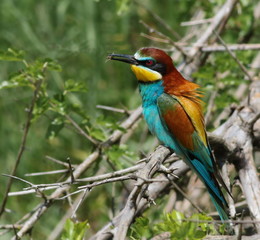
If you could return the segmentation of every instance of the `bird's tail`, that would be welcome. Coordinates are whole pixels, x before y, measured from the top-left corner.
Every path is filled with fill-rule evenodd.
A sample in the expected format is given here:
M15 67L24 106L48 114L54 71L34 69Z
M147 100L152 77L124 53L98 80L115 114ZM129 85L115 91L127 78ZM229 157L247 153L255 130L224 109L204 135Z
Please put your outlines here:
M220 188L220 186L214 173L206 169L206 168L199 160L195 159L194 158L191 162L193 166L193 168L197 173L200 178L204 183L210 195L211 199L219 214L220 218L223 222L227 220L229 220L228 211L228 204Z
M210 194L211 199L220 217L220 218L223 222L229 220L229 217L227 213L227 207L222 204L218 204L220 203Z
M219 204L219 202L210 194L211 199L214 205L217 210L221 220L223 223L228 234L232 235L234 234L234 230L232 226L232 223L229 221L230 219L227 212L227 207L225 206L222 205L224 204Z

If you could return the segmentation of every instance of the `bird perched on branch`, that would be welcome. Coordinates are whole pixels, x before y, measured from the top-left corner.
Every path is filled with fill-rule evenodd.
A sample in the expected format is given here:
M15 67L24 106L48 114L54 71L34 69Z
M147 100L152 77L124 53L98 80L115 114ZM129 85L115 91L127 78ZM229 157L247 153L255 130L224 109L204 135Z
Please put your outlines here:
M133 55L109 54L108 59L129 63L138 81L139 88L142 99L143 114L149 129L164 145L171 149L184 160L199 177L205 185L218 212L221 220L228 220L228 205L220 188L219 182L229 192L222 178L218 172L208 141L205 129L201 103L202 94L198 85L187 80L180 74L174 66L171 57L161 50L156 48L142 48Z

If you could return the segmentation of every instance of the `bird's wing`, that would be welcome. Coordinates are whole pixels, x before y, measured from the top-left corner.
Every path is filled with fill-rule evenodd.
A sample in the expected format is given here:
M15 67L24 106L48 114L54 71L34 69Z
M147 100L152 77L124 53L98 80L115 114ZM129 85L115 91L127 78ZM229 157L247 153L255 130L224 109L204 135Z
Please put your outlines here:
M200 103L187 98L186 97L174 96L164 93L158 99L157 104L159 109L160 115L162 121L165 126L169 131L182 150L183 154L188 155L194 155L202 164L206 166L208 170L212 172L214 168L210 150L207 141L204 125L203 118L201 110ZM191 156L188 158L192 158Z
M171 95L164 93L157 99L157 105L160 113L160 117L164 125L171 135L174 141L178 147L178 151L182 153L185 161L197 172L199 176L206 185L211 195L218 203L224 209L227 205L226 201L220 189L217 179L223 184L225 183L216 170L217 168L207 141L202 114L201 111L200 103L184 97L171 96ZM225 189L228 190L226 186L224 185Z

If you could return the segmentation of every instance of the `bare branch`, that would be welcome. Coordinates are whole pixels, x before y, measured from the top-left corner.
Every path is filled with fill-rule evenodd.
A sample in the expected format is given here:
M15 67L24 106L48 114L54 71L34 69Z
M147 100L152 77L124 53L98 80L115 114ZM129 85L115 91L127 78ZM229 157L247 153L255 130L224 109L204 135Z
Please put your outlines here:
M70 170L66 169L60 169L62 170L47 171L43 172L29 173L25 174L25 176L35 176L50 175L64 173L66 173Z
M183 56L184 57L188 59L189 59L189 55L186 54L188 53L185 53L183 49L179 46L169 37L157 30L147 24L143 21L141 19L140 23L146 27L149 31L151 33L155 33L159 36L165 39L165 41L169 41L166 43L168 43L174 46Z
M96 186L102 185L106 183L109 183L114 182L127 180L131 179L135 179L135 176L133 175L125 175L127 176L123 176L111 178L100 181L95 182L91 184L86 185L78 187L80 189L90 189Z
M235 53L232 52L228 47L220 36L215 30L214 32L221 43L225 48L230 55L236 62L239 66L242 71L243 71L250 81L254 81L253 80L251 76L248 72L246 68L244 66L239 60L236 56Z
M45 156L46 158L47 159L54 162L64 166L67 168L69 168L69 164L65 162L61 161L50 156ZM77 165L71 165L75 168Z
M259 50L260 48L260 44L227 44L228 49L231 51L242 51L255 50ZM223 46L215 45L213 46L203 46L201 49L201 51L206 52L215 52L226 51L226 48Z
M256 168L253 157L252 132L252 127L250 123L253 119L254 120L260 111L260 99L258 96L260 93L260 81L254 81L251 85L251 91L249 95L250 101L247 101L251 104L246 107L242 107L234 112L232 116L221 126L216 130L215 129L214 134L222 137L225 141L230 143L231 151L233 154L233 162L238 172L243 191L246 198L251 215L254 220L260 220L260 183L258 177ZM257 224L257 231L260 232L260 224Z
M175 182L171 182L171 183L177 191L181 193L181 195L183 195L191 204L199 213L204 213L204 211L192 201L192 199L179 187Z
M202 24L209 23L210 23L214 20L211 18L207 19L202 19L189 21L183 22L182 21L180 25L183 26L190 26Z
M187 65L184 69L184 65L180 66L179 70L184 70L184 74L188 76L190 76L192 72L196 70L200 64L204 59L201 56L201 50L196 46L202 46L200 45L206 44L212 35L214 30L219 32L220 33L223 29L233 9L238 1L239 0L227 0L219 10L213 18L211 23L196 42L193 47L189 52L189 56L193 59L191 63L187 61L188 67ZM213 39L212 42L214 42Z
M125 113L129 114L130 113L126 110L113 107L102 105L97 105L96 107L100 109L102 109L114 112Z
M59 188L49 196L48 200L36 207L37 209L27 221L26 220L23 226L17 233L18 238L21 238L24 234L28 232L38 220L46 211L53 203L54 199L58 198L71 187L68 185L61 188ZM100 150L98 149L95 151L86 158L81 164L77 166L73 172L74 178L77 178L76 179L97 160L100 155ZM141 116L142 110L141 106L131 113L131 115L119 126L126 129L130 128ZM119 130L115 130L117 131L114 131L112 135L111 135L106 143L106 145L111 145L118 141L120 137L121 137L125 134L121 131ZM72 178L68 178L65 182L67 181L70 182ZM15 239L14 237L13 240Z

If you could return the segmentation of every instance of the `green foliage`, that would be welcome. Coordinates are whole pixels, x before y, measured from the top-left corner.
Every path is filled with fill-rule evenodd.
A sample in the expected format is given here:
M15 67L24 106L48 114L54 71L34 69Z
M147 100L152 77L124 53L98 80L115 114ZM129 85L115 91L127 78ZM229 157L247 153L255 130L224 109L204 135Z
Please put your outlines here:
M46 134L46 138L51 139L52 139L58 135L58 134L64 126L64 119L60 117L58 117L54 119L50 124L47 130Z
M7 51L0 51L0 60L3 61L22 61L24 57L24 51L21 50L17 50L19 51L9 48L8 47Z
M127 145L125 145L121 144L120 146L116 145L113 146L107 149L106 150L105 152L109 160L115 165L117 169L121 169L124 167L130 166L129 165L129 161L135 162L138 158L138 156L133 152L128 149Z
M214 232L214 228L212 224L197 222L195 221L206 220L212 220L212 218L202 214L194 214L190 217L189 218L185 218L184 214L176 211L173 211L173 212L165 215L162 223L157 224L156 223L155 228L158 233L163 232L170 232L171 236L171 239L175 240L180 239L186 240L191 239L200 239L204 238L207 234L212 233Z
M28 87L32 89L36 89L38 84L40 86L39 93L45 96L46 95L45 90L45 84L42 84L42 81L46 79L44 75L46 71L61 71L61 66L53 60L48 58L49 59L41 59L43 60L38 59L33 62L29 63L26 61L25 56L23 51L16 51L9 48L7 51L2 53L1 60L6 61L17 61L23 63L23 68L9 76L8 80L0 82L0 89L22 87Z
M130 238L134 240L141 239L143 238L141 237L151 237L152 235L151 236L152 229L149 224L149 219L145 217L140 217L136 219L134 224L131 226L130 233Z
M86 92L87 90L87 89L84 83L82 82L77 82L71 79L65 82L64 93L63 93L64 95L68 93L69 92Z
M198 72L193 73L193 77L196 78L197 83L202 86L202 90L205 95L204 100L207 104L211 95L212 91L217 91L217 95L214 102L216 106L214 114L216 115L222 111L226 107L230 105L231 103L238 102L234 94L234 93L241 83L249 84L246 80L243 72L238 65L235 60L231 57L229 53L224 52L222 53L217 53L211 56L209 62L200 68ZM248 61L248 57L250 60L254 54L242 52L237 54L238 59L243 63Z
M90 227L87 220L83 222L78 222L74 223L71 219L67 219L65 224L64 227L63 233L61 239L64 240L83 240L84 235L87 229Z
M119 15L121 15L128 11L129 11L129 9L130 1L128 0L119 0L115 1L117 2L117 10L118 8L117 13Z
M164 215L162 220L160 223L152 224L147 217L143 217L137 218L135 222L131 227L130 236L131 234L131 239L135 240L140 239L143 237L147 237L148 238L154 235L166 232L169 232L172 240L197 240L202 239L208 234L216 234L216 231L213 225L202 221L210 221L213 219L203 214L194 214L190 217L186 218L183 213L176 211L172 212Z

